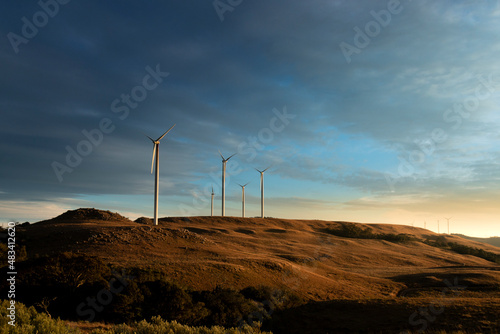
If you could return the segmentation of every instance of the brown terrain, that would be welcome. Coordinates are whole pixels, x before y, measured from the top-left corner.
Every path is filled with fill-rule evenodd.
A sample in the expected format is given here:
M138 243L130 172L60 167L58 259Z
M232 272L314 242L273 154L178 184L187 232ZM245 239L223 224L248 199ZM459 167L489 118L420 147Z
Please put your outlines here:
M376 234L408 234L417 239L405 242L340 237L327 233L327 229L340 229L346 222L265 218L209 217L183 217L161 218L158 226L151 226L151 219L141 218L134 222L118 214L94 209L80 209L67 212L53 219L21 227L17 233L25 238L28 255L33 251L41 255L50 255L68 251L100 257L104 262L121 267L135 267L161 270L181 285L196 290L214 289L217 285L239 289L246 287L262 285L293 292L309 302L301 307L275 313L268 327L275 332L304 332L302 328L310 328L312 332L337 332L385 328L389 324L397 324L396 328L407 328L412 332L427 327L447 321L455 325L454 329L473 328L490 333L497 333L499 324L497 319L500 309L500 265L472 255L461 255L451 250L431 246L422 241L442 236L447 241L500 254L500 248L454 235L437 234L428 230L409 226L382 224L355 224ZM445 311L419 318L409 320L411 314L419 308L437 307L440 302ZM280 316L295 319L286 326L279 322Z

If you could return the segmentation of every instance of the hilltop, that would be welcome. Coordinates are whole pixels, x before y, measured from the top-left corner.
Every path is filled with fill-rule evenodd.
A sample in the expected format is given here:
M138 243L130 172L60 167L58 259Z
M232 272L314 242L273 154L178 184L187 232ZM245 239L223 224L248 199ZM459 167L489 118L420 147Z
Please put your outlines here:
M120 267L154 269L165 273L176 282L194 290L212 289L219 285L239 289L249 286L262 285L293 291L307 300L324 301L335 299L378 298L394 297L423 282L441 284L438 278L456 275L473 285L500 286L500 276L497 264L477 256L461 254L438 244L452 243L473 249L480 248L492 254L500 254L500 248L453 235L442 235L421 228L399 225L367 224L313 220L299 220L268 218L206 217L173 217L160 219L159 226L146 225L151 221L143 217L134 222L116 213L93 209L79 209L64 213L58 217L23 227L20 233L25 239L28 256L54 255L65 251L97 257L107 263ZM334 235L348 227L364 231L380 237L356 238Z

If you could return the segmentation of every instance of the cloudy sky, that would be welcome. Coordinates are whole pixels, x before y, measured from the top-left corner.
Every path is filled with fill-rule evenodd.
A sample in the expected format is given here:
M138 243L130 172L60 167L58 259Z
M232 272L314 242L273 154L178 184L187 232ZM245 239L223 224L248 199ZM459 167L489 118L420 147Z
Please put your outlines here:
M339 220L424 226L435 231L447 232L445 217L451 218L451 232L482 236L500 235L500 137L498 129L500 125L500 7L497 0L427 1L258 0L110 1L1 1L0 86L0 220L35 221L55 216L69 209L92 207L119 212L133 219L153 214L154 175L150 175L152 144L145 135L156 138L176 124L160 144L160 216L209 215L211 186L216 193L215 211L220 213L220 155L239 153L229 161L226 191L226 215L241 215L241 184L246 183L247 216L260 215L259 174L254 170L271 166L265 174L266 216L289 218Z

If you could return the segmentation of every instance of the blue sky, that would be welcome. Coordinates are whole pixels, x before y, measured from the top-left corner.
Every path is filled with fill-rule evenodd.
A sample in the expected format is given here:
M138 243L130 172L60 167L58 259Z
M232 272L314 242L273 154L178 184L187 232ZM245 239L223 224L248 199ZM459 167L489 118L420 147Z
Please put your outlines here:
M259 215L259 174L253 169L271 167L265 174L266 216L289 218L339 220L424 226L437 231L437 221L451 216L452 232L481 236L499 235L500 156L499 135L500 70L499 1L275 1L109 1L45 0L1 3L0 84L0 157L0 220L37 221L80 207L95 207L119 212L131 218L152 216L154 176L150 174L152 143L144 136L158 137L174 124L178 124L160 144L160 216L205 215L210 213L209 190L216 189L216 212L220 212L220 151L226 156L237 152L226 188L226 214L240 215L241 190L237 183L246 183L247 216ZM80 157L66 162L69 151L81 152Z

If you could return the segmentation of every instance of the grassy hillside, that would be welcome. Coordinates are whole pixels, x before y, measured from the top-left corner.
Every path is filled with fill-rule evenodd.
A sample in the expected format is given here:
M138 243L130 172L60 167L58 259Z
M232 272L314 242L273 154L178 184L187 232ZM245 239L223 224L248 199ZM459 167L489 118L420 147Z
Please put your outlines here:
M105 262L121 267L133 267L160 270L177 282L192 289L212 289L219 285L240 289L258 283L262 285L293 290L303 297L312 300L329 300L335 298L357 298L394 296L405 286L391 277L414 272L418 274L424 267L436 272L441 267L459 266L464 268L493 266L491 262L474 256L458 254L452 250L435 247L423 242L440 237L435 233L419 228L394 225L372 225L356 224L359 228L371 230L375 234L408 234L415 238L406 242L395 242L382 239L364 239L340 237L328 232L349 224L344 222L222 217L185 217L160 219L159 226L149 226L131 221L119 215L93 210L81 209L66 213L54 219L23 227L20 233L25 239L28 256L57 254L66 251L98 257ZM500 255L500 248L482 244L455 236L442 236L445 240L473 247L479 247Z
M67 212L56 218L27 226L18 227L17 234L20 243L26 247L28 261L40 261L44 256L55 257L66 251L74 254L72 258L93 259L88 266L133 270L137 272L156 273L156 278L142 276L131 285L139 291L173 291L193 305L206 314L198 316L200 324L209 319L217 324L219 320L210 315L219 307L212 302L211 296L230 289L228 303L245 304L239 313L243 321L258 319L264 321L264 329L285 333L288 322L295 321L293 327L299 332L312 325L321 326L334 332L353 330L364 323L371 328L419 329L408 320L413 311L434 301L450 282L466 287L455 300L459 300L456 312L464 312L475 318L474 311L467 311L472 304L475 309L488 299L488 314L500 311L500 266L494 262L500 259L500 248L457 236L437 234L428 230L408 226L307 220L272 219L225 217L176 217L160 219L160 226L152 226L146 217L134 222L116 213L91 209L80 209ZM88 273L93 285L86 286L82 296L106 285L110 274L104 268L100 277ZM132 314L154 314L154 310L143 309L149 302L138 300L131 302L125 294L120 300L124 306L141 305L142 310L136 311L122 306ZM400 310L400 319L389 326L389 315L379 311L387 308ZM367 312L371 315L355 326L346 318L357 317ZM255 291L246 296L251 287L260 287L267 291L265 296ZM159 277L169 278L162 288L153 281ZM293 296L305 302L300 305L288 298L284 302L283 296ZM494 325L486 318L480 328L490 328ZM451 318L441 317L444 327ZM433 326L438 326L439 321L432 321ZM300 318L301 312L310 316Z
M460 234L453 234L455 235L462 238L479 242L486 244L489 244L498 247L500 247L500 237L480 238L476 237L472 237Z

